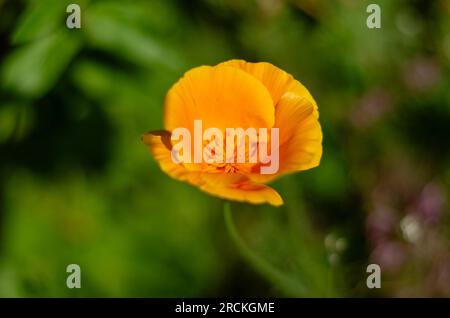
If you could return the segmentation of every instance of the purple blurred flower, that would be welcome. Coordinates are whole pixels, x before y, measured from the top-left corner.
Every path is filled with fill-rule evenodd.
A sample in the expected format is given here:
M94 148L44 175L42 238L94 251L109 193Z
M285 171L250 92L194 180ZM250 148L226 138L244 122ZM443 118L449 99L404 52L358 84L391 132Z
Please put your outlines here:
M382 269L391 272L399 270L404 263L407 257L406 249L404 245L399 242L387 241L380 244L374 249L372 253L371 258L373 262L379 264Z
M395 211L394 211L388 206L380 205L375 208L373 213L370 214L367 221L367 228L369 239L373 245L377 245L387 240L394 230L396 225Z
M403 76L406 86L411 90L425 91L435 86L440 82L441 78L441 69L439 63L435 59L422 57L418 57L408 62L404 67Z
M440 186L435 183L428 183L424 188L420 194L418 200L416 204L416 212L418 216L422 218L426 224L434 225L439 223L446 204L446 198L443 190Z
M356 105L355 109L351 115L351 120L355 126L360 127L364 127L369 125L373 123L381 117L388 110L391 105L392 101L391 95L387 91L377 88L370 91L359 100Z

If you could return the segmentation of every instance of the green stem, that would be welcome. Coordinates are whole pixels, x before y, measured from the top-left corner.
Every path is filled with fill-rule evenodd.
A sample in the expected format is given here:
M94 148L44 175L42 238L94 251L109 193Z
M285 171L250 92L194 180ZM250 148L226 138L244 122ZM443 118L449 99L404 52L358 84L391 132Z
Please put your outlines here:
M230 202L224 202L224 217L227 230L231 238L234 242L242 255L253 267L259 273L277 286L287 295L297 297L307 295L305 288L301 284L278 269L247 246L240 236L234 224L231 211Z

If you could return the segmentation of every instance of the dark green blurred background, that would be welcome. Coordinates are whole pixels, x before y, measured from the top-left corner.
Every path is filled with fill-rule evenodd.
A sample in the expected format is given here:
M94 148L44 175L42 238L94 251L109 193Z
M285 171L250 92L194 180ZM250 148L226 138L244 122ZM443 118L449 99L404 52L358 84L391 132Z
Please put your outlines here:
M124 1L0 0L0 297L140 296L450 296L450 241L448 200L450 177L450 2L445 0L399 1L384 0L296 1L259 0L247 1ZM249 267L233 244L224 225L221 201L164 175L139 139L143 132L162 128L162 107L165 92L186 70L199 65L213 65L232 58L270 62L289 72L309 88L318 103L324 135L322 164L316 169L282 178L273 184L286 200L282 208L233 203L232 210L240 234L253 250L307 289L305 293L290 295ZM371 263L381 264L383 288L370 291L366 286L366 266ZM66 5L73 1L82 7L82 29L66 29ZM66 265L73 263L81 265L82 289L66 288ZM378 3L382 10L382 28L369 30L366 25L368 3Z

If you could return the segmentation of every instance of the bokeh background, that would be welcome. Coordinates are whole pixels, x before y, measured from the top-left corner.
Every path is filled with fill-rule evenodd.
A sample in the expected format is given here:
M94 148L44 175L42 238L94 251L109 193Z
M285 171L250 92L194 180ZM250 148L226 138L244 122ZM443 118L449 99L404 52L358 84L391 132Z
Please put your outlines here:
M450 233L449 228L450 138L450 2L445 0L388 1L340 0L163 1L77 0L82 9L82 29L66 29L66 6L71 0L0 1L0 297L47 297L306 296L392 297L401 296L450 296ZM237 230L251 249L286 274L293 283L306 287L303 293L292 295L247 264L225 229L222 208L223 202L164 175L139 139L143 132L162 128L162 105L166 91L186 70L199 65L213 65L232 58L270 62L289 72L308 87L318 103L324 135L324 155L319 168L284 177L273 184L287 202L280 208L233 203L232 208ZM382 289L371 290L366 287L366 265L377 262L382 268ZM366 28L366 6L374 1L382 8L382 29ZM81 265L81 289L66 288L66 265L74 263Z

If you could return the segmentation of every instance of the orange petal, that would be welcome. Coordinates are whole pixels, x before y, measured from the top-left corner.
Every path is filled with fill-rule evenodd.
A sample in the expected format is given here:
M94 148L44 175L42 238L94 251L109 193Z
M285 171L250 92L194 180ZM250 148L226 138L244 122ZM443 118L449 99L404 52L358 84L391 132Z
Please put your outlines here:
M251 180L260 183L269 182L282 175L290 172L299 171L310 169L319 165L322 154L322 131L318 120L314 115L314 107L308 99L301 97L292 93L287 93L281 97L276 110L276 117L274 127L279 127L279 140L280 142L279 155L280 164L278 173L271 175L263 175L259 174L259 167L249 176Z
M319 165L322 154L322 141L323 137L320 124L314 112L309 100L288 94L282 97L277 108L276 121L275 127L280 127L280 169L281 173L307 170L315 167Z
M173 178L195 185L205 192L224 199L240 201L256 204L268 203L277 206L283 204L283 200L275 190L265 185L260 185L248 182L244 176L237 174L222 174L204 173L186 169L182 164L177 164L172 161L171 155L170 132L164 131L157 131L144 134L142 138L143 142L147 145L163 171Z
M239 183L247 180L247 177L239 173L202 173L201 177L204 182L205 183L209 184L212 186L228 186L233 184L237 184Z
M216 127L220 129L240 127L245 129L249 127L272 127L274 123L274 107L268 90L257 79L245 72L234 67L220 65L215 67L205 66L197 67L187 72L168 92L165 102L165 128L170 131L182 127L192 130L194 120L202 119L203 123L203 128Z
M176 164L171 157L171 147L170 132L166 131L155 131L147 133L142 136L142 141L149 147L150 151L162 170L172 178L187 182L194 185L198 185L203 183L199 172L186 169L183 164Z
M288 92L293 93L310 101L314 108L314 115L318 117L317 104L307 89L290 74L271 64L266 62L253 63L235 59L219 64L220 65L226 65L238 68L250 74L259 80L270 92L274 105L276 106L283 95Z
M208 193L225 199L250 203L255 204L260 204L267 203L275 206L279 206L283 204L283 200L279 194L272 188L266 185L252 183L248 181L246 181L236 184L228 185L217 185L206 183L199 188Z

